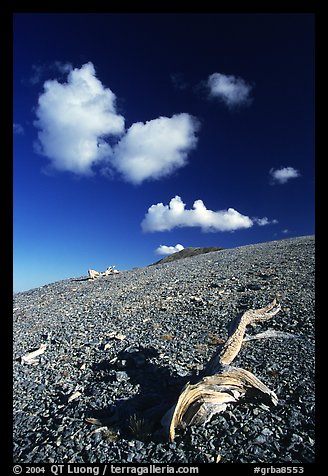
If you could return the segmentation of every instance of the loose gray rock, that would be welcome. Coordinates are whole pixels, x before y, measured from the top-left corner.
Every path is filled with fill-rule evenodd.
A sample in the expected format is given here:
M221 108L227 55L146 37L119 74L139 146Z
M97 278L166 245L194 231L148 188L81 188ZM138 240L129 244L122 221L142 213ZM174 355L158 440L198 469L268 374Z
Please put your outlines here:
M314 278L314 261L315 239L311 236L277 241L212 252L158 265L126 271L92 280L83 277L64 280L14 295L13 302L14 463L60 463L77 462L190 463L215 462L220 454L219 462L278 463L301 463L314 462L315 447L314 338L315 315ZM233 364L252 372L278 396L278 406L271 407L250 400L231 407L213 418L203 427L190 427L178 432L174 444L166 440L159 421L176 400L187 382L195 383L219 344L227 339L228 324L247 309L263 307L276 296L280 296L281 310L275 319L249 331L250 337L271 329L276 332L274 338L249 339L243 345ZM22 365L21 357L46 345L46 351L37 357L37 365ZM286 340L281 333L298 336Z

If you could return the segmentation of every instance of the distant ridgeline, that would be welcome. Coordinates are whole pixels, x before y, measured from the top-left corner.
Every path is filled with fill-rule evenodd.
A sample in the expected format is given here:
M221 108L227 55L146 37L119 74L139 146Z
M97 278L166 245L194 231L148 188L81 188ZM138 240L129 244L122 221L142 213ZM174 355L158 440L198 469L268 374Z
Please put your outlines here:
M191 247L187 247L180 251L172 254L150 265L149 266L166 263L181 259L211 252L223 250L225 248L209 247L199 248Z

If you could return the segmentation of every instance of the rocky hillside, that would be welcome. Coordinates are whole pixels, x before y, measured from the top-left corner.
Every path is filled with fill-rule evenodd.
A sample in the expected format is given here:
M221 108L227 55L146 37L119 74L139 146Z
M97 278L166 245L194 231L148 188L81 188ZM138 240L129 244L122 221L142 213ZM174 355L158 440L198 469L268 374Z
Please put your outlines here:
M162 264L175 261L181 259L189 257L198 256L196 255L204 254L215 251L219 251L223 249L224 248L210 247L189 247L177 252L176 252L158 261L151 265L150 266L158 264Z
M68 279L15 295L13 320L14 346L13 367L14 463L86 463L90 462L147 463L265 463L300 464L314 461L315 449L314 334L315 318L314 269L315 238L309 236L222 250L90 280L86 277ZM251 372L278 396L276 407L261 398L250 398L233 403L203 426L191 426L178 430L174 441L170 443L161 423L162 417L176 401L186 383L198 381L206 370L206 365L218 346L226 341L231 321L248 310L265 306L278 294L282 310L271 319L247 330L249 336L273 329L275 336L246 340L232 365Z

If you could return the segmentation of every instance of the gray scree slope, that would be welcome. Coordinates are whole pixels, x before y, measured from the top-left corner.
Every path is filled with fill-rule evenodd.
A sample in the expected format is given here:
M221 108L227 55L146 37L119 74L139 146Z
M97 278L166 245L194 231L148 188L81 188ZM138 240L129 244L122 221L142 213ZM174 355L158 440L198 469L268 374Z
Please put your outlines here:
M55 463L79 462L190 463L210 462L297 463L314 462L315 441L314 432L314 324L314 236L265 243L218 251L172 262L123 272L94 280L79 278L65 280L14 295L14 359L13 370L14 392L14 462ZM163 434L160 419L176 400L186 382L197 382L218 345L226 340L229 323L248 309L262 307L280 294L281 310L275 318L248 332L252 334L270 329L297 335L297 339L276 338L250 339L243 345L233 364L253 373L278 396L278 404L273 407L251 399L229 406L203 426L192 426L178 431L174 442L169 442ZM21 358L38 349L43 349L29 364Z

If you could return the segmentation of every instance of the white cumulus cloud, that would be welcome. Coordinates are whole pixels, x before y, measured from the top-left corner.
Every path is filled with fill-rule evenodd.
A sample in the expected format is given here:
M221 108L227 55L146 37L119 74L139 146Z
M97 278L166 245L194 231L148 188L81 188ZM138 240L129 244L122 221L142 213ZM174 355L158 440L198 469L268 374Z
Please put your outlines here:
M161 117L145 122L136 122L126 131L124 127L124 117L116 112L116 96L110 89L105 87L96 76L95 68L91 62L85 64L80 68L73 68L70 63L57 62L51 65L53 69L67 77L66 81L49 80L44 83L44 92L40 95L36 112L37 119L33 124L39 129L36 150L43 155L50 159L53 168L62 171L68 171L82 175L88 175L92 173L95 164L101 165L100 172L107 176L111 176L117 171L128 182L139 184L146 180L158 179L169 175L187 163L189 152L196 147L197 141L196 133L199 128L199 120L186 113L175 114L171 117ZM40 75L44 68L33 68Z
M257 225L261 226L265 226L271 224L277 224L278 222L279 221L275 219L271 220L270 220L266 217L262 217L264 218L253 218L253 220Z
M120 172L126 180L135 184L139 184L145 180L150 179L158 179L170 174L187 163L188 153L196 147L197 141L196 133L199 128L199 122L192 116L186 113L182 113L167 117L160 117L156 119L145 122L137 122L132 125L114 148L114 154L111 161L116 170Z
M274 183L284 184L291 179L296 178L300 176L300 172L294 168L289 166L287 167L282 167L279 169L274 170L272 167L269 172L273 179Z
M108 158L112 153L111 147L104 139L109 136L120 136L124 131L124 117L116 113L115 96L109 88L105 88L97 78L93 64L89 62L78 68L70 70L67 65L68 76L66 83L60 83L56 80L49 80L44 83L44 92L40 95L36 112L37 119L34 124L39 129L38 136L38 151L50 159L53 167L58 170L87 175L92 172L92 166L104 158Z
M253 221L247 216L241 214L232 208L228 208L227 210L213 211L206 208L202 200L196 200L193 205L193 209L187 209L179 196L175 196L167 206L160 202L151 206L148 210L141 224L143 231L147 232L164 231L168 231L178 227L199 227L204 231L231 231L243 228L248 228L253 225Z
M156 253L160 255L170 255L174 253L178 252L184 249L184 246L180 244L176 244L175 246L171 246L161 245L155 250Z
M217 98L221 100L229 107L248 104L250 103L250 94L252 86L248 84L241 78L236 77L232 75L227 75L219 73L213 73L208 77L207 84L209 91L210 97Z

